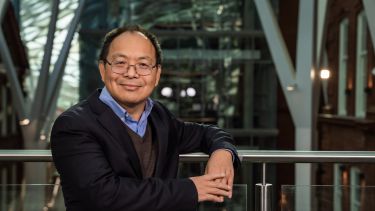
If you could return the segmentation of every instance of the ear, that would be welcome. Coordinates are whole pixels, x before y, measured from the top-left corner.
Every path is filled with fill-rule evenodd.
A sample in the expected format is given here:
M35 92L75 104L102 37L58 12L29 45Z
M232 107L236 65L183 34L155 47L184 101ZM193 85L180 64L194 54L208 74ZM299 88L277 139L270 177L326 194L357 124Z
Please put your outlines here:
M106 78L105 74L106 72L105 67L105 63L103 61L99 61L98 67L99 67L101 78L103 83L104 81L105 83L105 76Z
M160 79L161 73L161 69L162 71L161 66L162 65L158 65L157 68L156 74L155 87L158 85Z

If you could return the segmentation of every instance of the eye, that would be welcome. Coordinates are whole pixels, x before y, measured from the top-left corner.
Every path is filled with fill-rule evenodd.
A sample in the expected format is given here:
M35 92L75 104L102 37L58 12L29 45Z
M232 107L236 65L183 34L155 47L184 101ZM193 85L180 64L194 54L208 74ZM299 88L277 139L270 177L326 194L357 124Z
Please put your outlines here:
M145 63L139 63L138 66L140 68L146 69L149 68L149 65Z
M127 65L127 62L126 61L116 60L114 62L113 60L113 65L118 66L123 66Z

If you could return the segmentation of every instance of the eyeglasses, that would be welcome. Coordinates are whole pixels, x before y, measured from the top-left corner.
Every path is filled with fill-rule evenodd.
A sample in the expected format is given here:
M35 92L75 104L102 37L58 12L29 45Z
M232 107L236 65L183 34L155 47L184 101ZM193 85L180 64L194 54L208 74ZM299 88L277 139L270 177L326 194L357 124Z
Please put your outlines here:
M143 62L137 63L133 65L130 65L127 61L123 60L118 60L114 59L111 63L105 59L103 62L109 64L111 67L112 72L119 74L123 74L128 72L129 68L132 66L134 67L137 74L141 76L143 76L150 75L153 68L157 67L156 63L153 67L151 64L148 64Z

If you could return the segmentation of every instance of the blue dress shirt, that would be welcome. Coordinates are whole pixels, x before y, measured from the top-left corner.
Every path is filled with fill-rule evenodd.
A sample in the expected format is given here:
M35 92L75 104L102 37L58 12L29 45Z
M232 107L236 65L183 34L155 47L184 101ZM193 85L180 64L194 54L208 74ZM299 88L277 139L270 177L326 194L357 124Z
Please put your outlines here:
M109 106L113 111L121 120L123 122L133 131L136 133L142 138L145 134L146 129L148 121L147 122L148 117L150 114L153 107L154 103L150 98L147 99L145 109L143 112L139 121L135 121L124 108L119 105L113 98L105 87L104 87L101 92L99 98L102 102Z

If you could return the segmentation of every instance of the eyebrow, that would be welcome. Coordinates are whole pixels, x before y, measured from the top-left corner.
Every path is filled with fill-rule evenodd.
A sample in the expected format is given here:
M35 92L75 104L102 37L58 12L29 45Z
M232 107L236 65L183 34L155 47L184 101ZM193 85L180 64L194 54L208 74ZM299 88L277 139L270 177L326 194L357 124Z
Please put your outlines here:
M114 54L110 57L113 59L119 57L127 59L129 58L125 55L120 53L115 53L117 54ZM153 61L153 59L151 57L147 56L142 56L135 59L139 60L143 60L144 59Z

